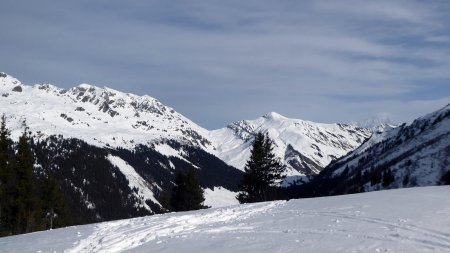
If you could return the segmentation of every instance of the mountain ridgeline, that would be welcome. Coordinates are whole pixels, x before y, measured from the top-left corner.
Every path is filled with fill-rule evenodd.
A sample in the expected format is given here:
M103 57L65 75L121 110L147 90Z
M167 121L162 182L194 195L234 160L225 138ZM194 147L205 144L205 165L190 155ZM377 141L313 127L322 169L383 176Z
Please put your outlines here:
M332 195L408 187L450 184L450 104L441 109L419 118L408 124L403 124L394 128L388 128L383 132L376 132L366 142L346 156L334 161L309 183L304 185L291 188L291 197L319 196Z
M52 175L63 192L71 213L73 225L147 215L164 211L159 201L162 194L171 190L174 185L175 175L192 167L196 168L201 187L214 189L218 187L224 191L235 192L243 172L227 164L214 155L212 145L206 137L205 130L155 99L146 96L141 97L85 84L67 91L48 84L28 86L22 84L16 79L2 73L0 77L0 114L5 115L6 125L11 133L11 138L15 143L27 126L30 132L30 147L35 160L33 172L37 178Z
M324 124L288 118L273 112L253 120L245 120L233 123L224 128L210 131L199 126L173 109L149 96L138 96L111 89L85 84L66 90L49 84L23 85L19 80L0 72L0 115L5 115L7 126L16 145L26 126L30 129L30 144L35 161L33 173L38 177L52 176L63 193L70 210L73 224L81 224L147 215L164 211L161 198L175 186L175 174L195 168L202 189L208 188L217 192L205 196L207 203L233 203L223 196L236 195L246 162L250 156L252 144L257 133L265 133L273 141L275 154L287 168L284 184L287 197L297 197L340 194L393 188L450 183L450 133L449 106L414 121L394 128L386 125L381 128L370 129L348 124ZM311 176L311 181L306 183L305 176ZM211 198L224 198L217 201Z
M345 155L359 146L371 135L372 130L352 125L342 124L324 124L301 120L287 118L275 112L271 112L255 120L245 120L233 123L222 129L212 131L211 135L213 143L217 143L218 156L223 160L237 168L243 169L247 161L250 156L252 143L255 135L259 132L267 133L270 138L274 141L274 153L280 158L287 168L286 176L292 179L306 175L316 175L333 160Z

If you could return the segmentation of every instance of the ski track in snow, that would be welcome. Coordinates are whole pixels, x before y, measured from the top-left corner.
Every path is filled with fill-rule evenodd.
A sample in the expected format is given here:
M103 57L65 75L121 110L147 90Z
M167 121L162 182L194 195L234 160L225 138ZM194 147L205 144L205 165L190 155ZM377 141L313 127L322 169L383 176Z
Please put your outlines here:
M206 252L210 253L237 252L312 252L410 252L450 252L450 186L445 186L402 189L332 197L270 202L233 206L214 209L159 215L67 228L12 237L0 238L0 252L172 252Z
M187 213L180 216L173 214L168 218L163 215L159 215L149 218L139 218L128 220L124 220L99 224L94 234L82 241L74 248L67 252L121 252L131 249L148 242L157 240L157 243L166 238L186 237L192 233L202 233L207 232L220 233L221 229L218 230L214 227L221 225L242 220L258 214L266 212L272 208L282 204L282 202L273 202L268 204L263 204L248 206L244 206L238 211L233 208L217 209L212 212L208 211L204 211L198 215L198 213ZM225 230L229 231L245 229L251 229L251 227L233 227Z

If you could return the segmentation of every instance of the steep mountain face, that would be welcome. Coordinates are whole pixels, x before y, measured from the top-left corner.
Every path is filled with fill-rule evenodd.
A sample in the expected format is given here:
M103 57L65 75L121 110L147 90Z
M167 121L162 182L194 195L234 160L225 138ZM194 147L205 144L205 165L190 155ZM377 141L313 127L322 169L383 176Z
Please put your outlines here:
M371 130L355 126L343 124L323 124L300 120L287 118L279 114L272 112L261 117L255 120L247 120L241 121L231 124L225 128L210 132L211 139L216 145L218 156L229 164L243 170L250 155L251 146L255 134L260 131L268 133L269 137L274 141L274 151L282 160L288 169L287 175L292 177L306 175L316 175L327 165L333 160L338 158L353 150L363 143L367 138L371 136Z
M450 104L443 108L413 121L409 124L403 124L398 127L387 129L383 132L377 132L366 142L347 156L337 160L331 164L302 191L310 193L313 188L316 194L338 194L405 187L450 184Z
M236 192L242 172L228 165L214 155L214 147L208 139L208 132L180 114L151 97L127 94L107 88L101 88L86 84L67 90L46 84L27 86L9 75L0 73L0 114L4 114L13 140L17 140L27 125L33 139L33 149L36 158L35 173L45 175L51 172L58 180L76 217L81 220L74 221L78 224L144 215L161 211L161 205L158 200L163 191L168 191L172 188L175 174L191 166L197 169L202 187L212 189L207 191L212 196L218 196L217 188L223 193ZM210 195L205 195L209 203L216 203L208 199Z
M103 147L119 147L132 148L138 144L148 144L160 140L175 140L181 143L200 147L208 152L213 150L212 144L207 140L208 132L171 108L164 105L157 100L151 97L123 93L109 88L101 88L87 84L83 84L68 90L63 89L47 84L28 86L22 84L16 79L4 73L0 78L0 90L2 97L2 113L6 113L13 130L21 128L24 119L30 128L44 138L51 135L62 135L66 138L74 138L81 139L93 145Z
M203 187L213 189L218 186L225 191L236 191L237 179L241 178L243 173L227 165L222 161L199 148L185 145L175 142L168 142L166 145L174 150L179 150L185 153L183 157L166 156L157 151L153 146L137 145L134 150L122 149L104 148L91 145L79 139L68 139L61 136L51 136L45 139L40 139L32 144L36 159L35 172L40 175L46 175L50 173L58 180L75 218L74 223L81 224L141 216L160 212L162 210L159 200L164 191L170 190L173 185L174 174L194 165L198 170L198 174Z

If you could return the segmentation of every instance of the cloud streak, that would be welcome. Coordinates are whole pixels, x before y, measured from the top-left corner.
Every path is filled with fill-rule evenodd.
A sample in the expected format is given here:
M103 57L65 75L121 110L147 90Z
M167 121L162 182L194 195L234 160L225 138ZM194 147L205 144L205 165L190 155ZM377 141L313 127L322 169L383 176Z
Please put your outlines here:
M407 121L450 102L450 47L448 42L450 19L450 5L445 1L353 1L212 1L114 1L78 1L69 3L46 1L22 3L18 1L4 1L0 15L0 28L2 32L0 65L3 70L29 83L48 82L67 87L86 82L107 86L129 92L154 96L207 128L219 128L232 121L256 117L269 111L276 111L287 116L325 122L360 120L378 114L390 114L395 121ZM410 104L422 104L423 110L418 110Z

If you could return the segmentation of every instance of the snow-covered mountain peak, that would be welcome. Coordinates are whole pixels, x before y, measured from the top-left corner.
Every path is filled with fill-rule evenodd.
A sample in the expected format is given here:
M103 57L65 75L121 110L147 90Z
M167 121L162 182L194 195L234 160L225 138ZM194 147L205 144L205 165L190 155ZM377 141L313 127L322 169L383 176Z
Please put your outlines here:
M96 86L91 84L85 83L81 83L83 84L80 84L76 87L87 90L92 88L93 89L100 88Z
M141 96L122 92L106 87L99 87L89 84L81 84L67 90L48 84L42 84L31 86L23 85L15 78L2 73L0 92L4 96L0 101L0 114L4 112L16 138L23 130L22 123L25 119L31 129L44 138L50 135L61 135L67 138L78 138L92 145L104 147L120 147L131 149L139 144L162 147L155 147L158 152L169 155L182 154L177 151L169 150L163 143L170 141L195 146L215 155L236 168L243 169L249 157L252 141L256 133L260 131L268 134L274 142L276 155L289 167L288 175L316 174L331 161L352 151L371 135L371 130L355 126L340 124L325 124L289 118L273 111L253 120L244 120L233 123L224 128L213 131L208 131L149 95Z
M243 120L232 123L226 127L231 130L241 139L245 141L251 140L257 132L270 133L276 134L275 132L279 130L293 128L303 125L319 124L298 119L291 119L284 116L275 112L270 112L254 120Z
M9 91L7 90L12 91L13 88L20 86L22 86L22 83L17 79L3 72L0 72L0 86L2 90L2 92Z
M385 115L380 115L372 117L371 117L361 121L357 122L352 122L349 124L353 125L374 130L375 131L382 131L386 128L388 129L394 127L395 127L399 124L394 123L389 116Z
M276 112L269 112L262 116L264 118L271 120L280 120L287 119L286 117Z
M1 113L5 113L12 128L13 132L20 132L24 118L30 127L44 137L50 135L62 135L66 137L82 139L91 144L99 146L126 147L132 148L137 144L146 144L169 140L174 140L201 147L212 152L214 148L206 138L208 131L200 127L168 106L149 96L140 96L122 92L106 87L101 88L90 84L82 84L67 90L48 84L41 84L32 86L22 85L17 79L2 73L0 80L0 92L2 96L0 103Z
M291 176L309 174L316 174L334 159L344 155L356 148L368 138L371 134L371 130L354 126L342 124L326 124L288 118L276 113L270 113L253 120L244 120L233 123L224 128L216 130L211 132L211 138L217 149L219 157L223 160L239 169L243 169L250 155L251 145L254 137L257 132L267 133L274 142L275 147L274 151L279 158L287 165L289 171L287 174Z
M70 89L69 92L74 100L80 101L84 103L91 103L95 105L99 105L99 109L109 113L113 117L119 114L119 108L125 109L129 107L129 111L122 110L122 113L127 116L131 116L140 117L140 114L154 114L158 117L165 117L169 119L178 118L185 118L180 114L176 113L173 109L164 105L156 99L147 95L141 96L129 93L124 93L114 89L106 87L101 88L90 84L83 84Z

